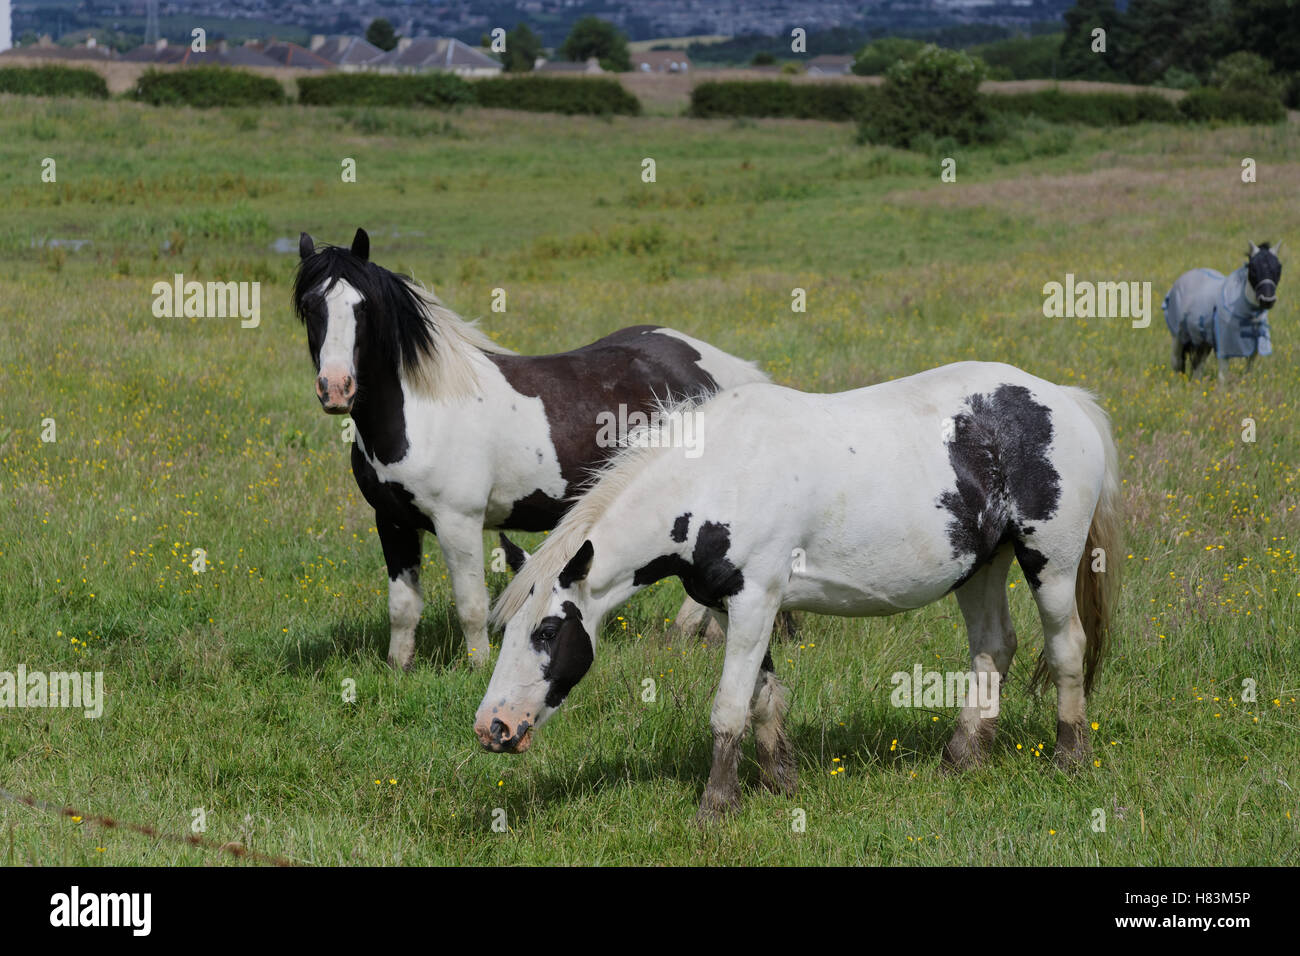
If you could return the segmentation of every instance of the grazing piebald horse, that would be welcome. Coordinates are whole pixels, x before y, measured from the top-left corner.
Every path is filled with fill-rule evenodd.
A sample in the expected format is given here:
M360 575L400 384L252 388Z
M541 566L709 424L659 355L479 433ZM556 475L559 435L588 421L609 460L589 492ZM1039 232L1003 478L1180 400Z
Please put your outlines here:
M618 446L608 432L611 419L633 421L668 396L688 397L767 378L754 365L671 329L651 326L628 327L575 351L536 357L515 355L445 307L430 291L369 261L369 236L359 229L350 248L316 246L303 232L293 298L296 313L305 324L320 404L328 414L351 414L356 426L351 458L355 480L373 509L389 577L390 664L407 669L413 660L415 631L424 604L418 579L422 531L435 532L445 557L470 658L485 663L489 650L486 622L488 607L482 536L484 527L540 531L554 527L593 472Z
M1184 372L1188 353L1192 355L1191 373L1195 373L1210 351L1217 355L1219 380L1226 379L1229 358L1245 357L1248 371L1257 355L1268 355L1272 352L1267 314L1274 307L1282 266L1276 254L1281 244L1271 248L1268 242L1258 245L1249 243L1245 264L1228 276L1207 268L1189 270L1176 280L1163 302L1166 321L1172 337L1171 369L1176 372Z
M1037 679L1050 676L1058 690L1057 762L1069 766L1089 755L1085 702L1103 653L1111 604L1113 573L1093 573L1098 548L1117 558L1120 496L1116 452L1106 414L1087 391L1053 384L1003 364L963 362L860 390L834 394L808 394L766 383L725 389L703 404L676 409L701 419L705 452L695 459L649 440L621 451L500 595L492 616L506 629L494 673L476 715L475 731L484 747L495 752L522 752L591 666L603 617L643 587L675 574L693 599L727 615L725 661L712 711L713 765L699 812L703 821L739 806L738 757L742 734L752 724L764 783L771 790L793 792L797 767L783 724L787 695L775 676L768 648L774 617L782 608L853 617L887 615L922 607L954 591L967 626L973 670L985 680L1007 673L1017 646L1007 602L1006 578L1012 558L1018 561L1037 604L1046 639ZM973 705L964 708L944 753L946 764L962 768L982 761L997 722Z

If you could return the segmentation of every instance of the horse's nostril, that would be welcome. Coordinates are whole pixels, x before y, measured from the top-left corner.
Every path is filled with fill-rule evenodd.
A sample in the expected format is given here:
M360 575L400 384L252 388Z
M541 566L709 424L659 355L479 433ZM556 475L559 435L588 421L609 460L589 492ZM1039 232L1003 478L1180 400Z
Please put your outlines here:
M509 728L504 722L499 719L493 719L490 728L490 734L493 741L499 743L510 738L510 734Z
M326 378L322 375L316 381L316 388L318 395L323 395L327 392L328 384Z

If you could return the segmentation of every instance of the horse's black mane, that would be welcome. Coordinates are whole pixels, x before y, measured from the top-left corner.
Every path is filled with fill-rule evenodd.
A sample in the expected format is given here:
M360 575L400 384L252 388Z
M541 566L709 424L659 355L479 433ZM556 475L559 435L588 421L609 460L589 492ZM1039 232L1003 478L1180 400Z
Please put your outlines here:
M346 247L323 245L315 253L300 261L293 286L294 311L305 325L310 317L305 298L315 290L327 291L338 279L344 279L361 294L366 304L367 344L372 345L383 355L395 361L400 360L409 372L414 372L424 358L433 354L435 347L432 325L424 303L410 283L410 277L397 274L359 257Z

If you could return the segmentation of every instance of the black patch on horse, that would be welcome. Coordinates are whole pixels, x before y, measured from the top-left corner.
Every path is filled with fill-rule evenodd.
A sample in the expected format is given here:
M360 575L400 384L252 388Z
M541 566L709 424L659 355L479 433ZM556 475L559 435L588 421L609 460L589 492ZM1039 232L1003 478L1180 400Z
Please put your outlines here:
M569 500L548 495L540 489L536 489L528 495L514 502L510 512L502 521L498 523L500 527L525 531L541 531L553 529L572 504Z
M542 671L543 678L549 682L545 702L548 707L557 708L585 674L595 659L590 639L582 623L582 613L572 602L566 601L561 605L565 617L551 616L544 619L532 636L533 647L548 657Z
M670 535L671 539L678 543L684 543L688 535L691 513L688 512L677 517L674 522Z
M1050 409L1034 400L1026 387L1003 383L990 395L975 393L963 400L967 410L953 416L954 434L948 445L949 460L956 477L956 489L941 493L937 505L953 515L946 529L954 558L972 557L974 562L953 587L960 587L1006 543L1012 543L1029 584L1036 589L1047 558L1026 543L1034 529L1017 525L1017 521L1050 519L1056 512L1060 496L1060 476L1047 457L1053 434Z
M634 572L634 586L645 586L669 576L678 576L689 596L698 603L717 610L723 609L723 599L739 592L744 586L743 574L727 557L730 544L729 525L715 522L704 522L698 533L690 561L677 554L666 554L655 558Z
M355 479L365 499L375 511L377 521L400 527L407 527L436 532L433 523L414 503L414 495L399 482L380 481L372 465L355 443L352 448L352 467Z

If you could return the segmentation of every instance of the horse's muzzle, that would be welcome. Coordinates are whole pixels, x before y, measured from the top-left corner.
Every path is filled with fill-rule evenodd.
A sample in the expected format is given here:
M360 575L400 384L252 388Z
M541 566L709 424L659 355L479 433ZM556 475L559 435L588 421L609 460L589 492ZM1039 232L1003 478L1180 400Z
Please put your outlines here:
M328 375L323 373L316 379L316 393L324 411L330 414L345 414L350 411L357 392L357 385L355 377L349 374L337 375Z
M532 724L526 720L520 722L512 731L508 724L497 718L493 718L487 728L480 724L476 728L476 733L485 749L497 753L521 753L527 750L531 743Z

